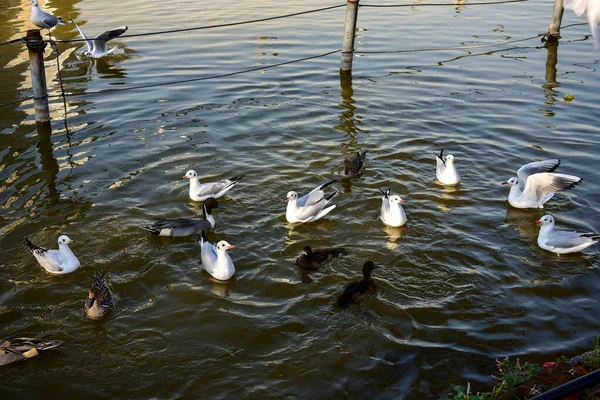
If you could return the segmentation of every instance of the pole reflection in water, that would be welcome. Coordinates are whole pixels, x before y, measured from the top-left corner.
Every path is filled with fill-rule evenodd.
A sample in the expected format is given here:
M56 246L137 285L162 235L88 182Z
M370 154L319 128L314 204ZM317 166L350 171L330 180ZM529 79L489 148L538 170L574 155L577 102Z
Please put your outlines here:
M348 134L349 140L347 143L342 143L342 163L335 168L342 168L343 164L343 160L346 156L350 156L363 151L361 146L356 139L356 134L361 130L356 126L360 123L355 116L355 101L353 98L352 71L340 71L340 82L342 101L341 103L342 111L340 115L340 124L334 127L334 129L341 130ZM344 188L344 192L349 193L352 187L352 180L348 178L344 178L339 181Z
M546 70L545 77L546 83L542 85L545 95L545 104L548 106L553 106L557 99L558 93L555 89L561 86L556 79L557 71L556 67L558 60L558 41L548 41L545 45L547 52ZM545 116L554 116L554 111L543 109Z
M52 130L50 121L45 123L37 123L38 140L37 147L40 154L41 162L41 166L46 175L46 180L48 187L48 199L53 203L58 201L59 195L58 191L56 189L56 181L59 170L58 162L53 155L53 147L51 139Z

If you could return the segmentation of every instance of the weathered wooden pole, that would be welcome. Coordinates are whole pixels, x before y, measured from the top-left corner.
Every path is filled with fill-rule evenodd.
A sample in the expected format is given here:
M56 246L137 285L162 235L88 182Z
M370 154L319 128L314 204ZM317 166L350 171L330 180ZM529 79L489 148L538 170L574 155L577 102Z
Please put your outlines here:
M34 99L34 104L36 121L41 123L50 122L50 117L46 80L44 62L44 51L46 44L43 40L39 30L28 30L25 42L29 51L29 55L31 76Z
M344 35L342 48L341 65L341 71L352 71L352 66L354 50L355 36L359 4L359 0L347 0L346 16L345 20Z
M559 36L560 32L561 24L564 11L563 4L563 0L555 0L555 2L552 19L547 35L549 40L557 40Z

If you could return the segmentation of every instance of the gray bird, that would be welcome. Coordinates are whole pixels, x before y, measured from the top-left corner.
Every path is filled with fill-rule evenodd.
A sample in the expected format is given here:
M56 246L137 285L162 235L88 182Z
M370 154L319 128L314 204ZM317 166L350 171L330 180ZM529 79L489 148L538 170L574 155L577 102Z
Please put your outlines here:
M366 151L362 152L364 153L357 152L356 155L346 158L340 171L340 175L344 177L356 178L361 176L365 169Z
M60 17L56 17L42 10L41 9L38 4L38 0L31 0L31 22L35 25L40 28L44 28L49 30L57 25L64 25L64 23Z
M215 221L211 211L216 208L225 209L225 207L221 206L215 198L208 198L203 205L203 219L183 218L162 219L157 221L153 224L148 226L141 226L141 228L159 236L182 237L192 235L198 231L204 229L212 229L215 225Z
M63 343L61 340L51 340L43 338L36 338L20 337L18 338L13 338L0 342L0 366L6 365L16 361L18 361L36 356L40 352L57 347Z
M87 317L93 320L99 319L109 314L115 307L116 303L116 299L109 286L108 285L106 280L100 272L96 271L93 275L89 275L92 279L92 285L89 290L89 294L84 306L84 311Z

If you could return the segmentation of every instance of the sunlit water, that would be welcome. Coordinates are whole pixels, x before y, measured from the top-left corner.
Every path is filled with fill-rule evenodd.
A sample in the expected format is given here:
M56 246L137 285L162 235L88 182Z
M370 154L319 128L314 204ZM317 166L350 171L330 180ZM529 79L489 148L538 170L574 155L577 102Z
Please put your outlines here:
M229 77L168 86L67 98L67 131L62 100L52 100L52 136L37 133L31 102L1 108L0 222L2 273L0 281L0 337L50 335L65 342L60 349L0 370L1 397L38 397L183 398L437 398L455 384L491 385L496 357L518 356L527 361L545 361L586 351L600 330L600 274L597 249L559 257L537 248L534 222L548 211L562 227L598 230L600 148L599 53L594 53L586 24L563 29L557 64L538 38L505 46L462 50L356 55L352 80L339 80L339 54ZM82 42L59 45L65 92L75 94L219 75L321 54L340 49L345 9L249 25L116 40L117 54L95 61L84 58ZM360 8L356 49L363 52L484 45L536 36L548 29L553 1L533 0L522 4L455 7ZM339 3L254 1L55 1L40 4L58 15L75 17L89 35L126 24L130 34L233 22L297 12ZM215 283L200 267L200 248L195 237L170 239L153 237L137 227L155 218L198 215L202 206L187 200L187 182L178 178L193 167L205 181L247 175L221 202L228 210L216 212L217 228L208 234L211 240L226 239L237 247L230 252L238 271L229 283ZM545 158L561 158L561 171L584 177L583 185L555 197L544 210L516 210L506 204L507 188L500 185L524 163ZM303 193L334 177L343 157L366 149L369 163L362 179L335 184L337 208L325 219L308 225L287 225L283 198L290 189ZM16 44L0 47L0 104L31 95L26 47ZM83 267L70 275L51 276L38 265L22 242L24 236L53 249L60 233L68 233ZM87 321L82 310L92 272L107 271L120 303L117 314L102 322ZM363 304L343 311L333 308L333 299L369 259L385 267L374 274L380 293ZM345 246L349 253L316 273L301 272L293 262L306 244L316 247ZM4 0L0 43L17 38L30 28L28 1ZM404 229L387 228L379 221L380 187L389 187L404 198L409 221ZM435 152L443 147L455 155L464 180L456 190L434 183ZM47 76L52 94L59 93L55 55L47 48ZM56 39L77 39L73 24L54 29ZM585 22L566 11L563 25ZM395 4L391 0L363 4Z

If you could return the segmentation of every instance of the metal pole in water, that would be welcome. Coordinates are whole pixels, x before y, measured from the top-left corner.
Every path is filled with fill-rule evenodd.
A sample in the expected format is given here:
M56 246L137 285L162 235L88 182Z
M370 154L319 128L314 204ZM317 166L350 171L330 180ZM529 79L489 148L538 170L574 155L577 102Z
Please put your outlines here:
M555 0L555 2L552 19L547 35L549 40L557 40L559 36L562 19L564 11L563 4L563 0Z
M37 122L44 123L50 121L50 117L44 62L44 49L47 44L43 41L39 30L28 30L25 42L29 51L30 68L34 101L35 114Z
M342 49L341 64L341 71L351 71L352 67L356 28L359 2L361 0L347 0L347 5Z

